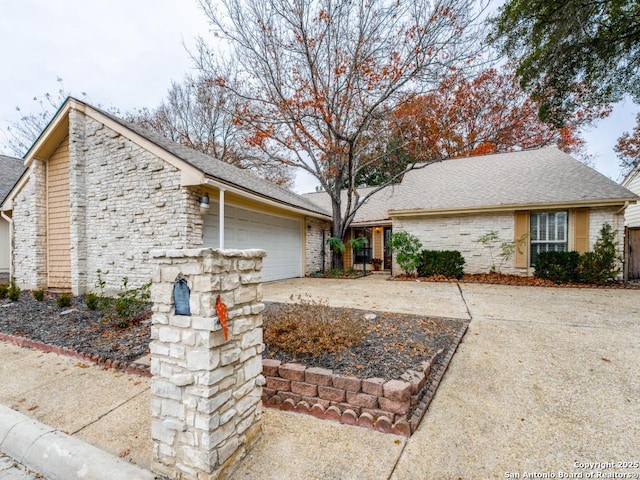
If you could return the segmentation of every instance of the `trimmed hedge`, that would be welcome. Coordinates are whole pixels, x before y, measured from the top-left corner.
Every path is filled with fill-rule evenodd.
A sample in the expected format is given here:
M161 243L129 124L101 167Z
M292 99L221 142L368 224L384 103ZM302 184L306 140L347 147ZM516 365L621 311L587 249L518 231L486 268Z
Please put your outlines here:
M581 259L580 253L573 251L547 251L538 253L536 257L536 261L534 266L535 270L534 275L536 278L547 279L557 283L575 282L579 281L579 270Z
M418 257L417 272L418 276L422 277L426 277L434 275L442 275L446 277L460 279L463 275L463 268L465 261L463 257L459 251L445 251L423 250Z

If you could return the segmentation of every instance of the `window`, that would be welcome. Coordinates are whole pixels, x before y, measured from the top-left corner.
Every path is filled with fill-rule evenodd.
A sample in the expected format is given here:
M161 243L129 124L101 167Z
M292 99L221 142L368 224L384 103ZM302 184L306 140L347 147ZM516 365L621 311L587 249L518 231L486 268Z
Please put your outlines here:
M558 211L556 212L531 212L530 221L531 264L534 265L538 253L546 251L567 251L567 223L568 215L566 211Z

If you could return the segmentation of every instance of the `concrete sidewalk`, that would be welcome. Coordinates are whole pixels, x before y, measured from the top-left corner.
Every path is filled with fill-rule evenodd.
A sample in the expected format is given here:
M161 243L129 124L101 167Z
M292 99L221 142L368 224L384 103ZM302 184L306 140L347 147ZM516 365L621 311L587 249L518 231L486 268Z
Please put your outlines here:
M301 279L264 285L264 300L287 301L290 295L307 292L334 305L472 319L471 324L418 431L409 439L274 410L264 410L264 437L235 473L235 479L416 479L505 478L506 473L578 472L574 462L637 461L640 442L640 361L640 290L530 288L448 283L387 282L379 276L353 281ZM0 343L0 403L113 455L146 468L151 460L149 379L84 364L77 360Z

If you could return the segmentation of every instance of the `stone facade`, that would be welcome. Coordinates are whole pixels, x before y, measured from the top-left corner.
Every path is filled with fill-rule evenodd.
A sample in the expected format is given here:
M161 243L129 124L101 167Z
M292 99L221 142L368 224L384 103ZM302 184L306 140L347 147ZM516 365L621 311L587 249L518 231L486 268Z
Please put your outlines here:
M492 266L490 249L476 240L492 230L496 231L501 239L505 241L514 241L514 217L513 212L501 212L499 213L469 214L395 218L393 224L393 232L406 231L417 236L422 243L423 249L432 250L459 250L465 260L464 273L487 273ZM501 268L502 273L526 275L526 269L515 268L512 261L507 264L503 264ZM499 248L493 248L494 263L499 264ZM401 272L394 258L393 272Z
M172 479L198 479L227 478L233 471L235 465L247 452L259 437L261 432L262 359L263 344L262 335L261 270L264 250L217 250L204 249L158 250L151 253L158 266L152 285L153 315L151 338L152 405L153 471ZM172 296L174 281L179 274L186 279L190 288L191 316L175 315ZM228 308L229 337L226 341L214 308L218 291Z
M22 288L29 289L47 288L47 263L46 228L46 162L35 159L26 174L30 179L14 200L13 217L13 272L16 283Z
M306 217L305 222L306 245L305 266L305 274L310 274L316 272L321 271L323 267L323 255L326 255L324 261L325 269L330 269L331 262L329 251L326 245L326 241L331 235L330 231L331 227L331 223L310 217ZM323 230L325 233L323 238Z
M202 220L198 204L201 189L181 187L179 170L157 157L151 152L77 110L71 109L69 113L70 203L72 291L75 295L96 289L97 271L101 269L107 292L113 293L121 287L123 277L127 277L129 286L134 287L149 281L152 275L152 266L149 261L149 251L154 248L168 247L177 248L198 247L202 245ZM14 261L16 282L26 288L46 288L46 163L36 159L30 170L28 183L16 197L14 209Z

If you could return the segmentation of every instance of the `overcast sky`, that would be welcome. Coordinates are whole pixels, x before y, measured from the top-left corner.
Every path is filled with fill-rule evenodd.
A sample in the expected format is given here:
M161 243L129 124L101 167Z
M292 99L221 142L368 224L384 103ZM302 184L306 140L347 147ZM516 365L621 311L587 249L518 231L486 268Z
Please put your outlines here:
M39 106L32 99L47 92L55 95L58 85L56 78L61 77L66 92L97 105L112 106L124 111L142 107L154 108L163 99L172 79L180 81L193 66L186 48L193 48L198 35L208 36L207 20L195 0L0 0L0 127L4 133L9 122L18 120L20 115L15 106L20 106L24 112L36 110ZM613 115L585 134L589 153L596 155L596 169L615 180L619 179L618 161L613 150L617 138L622 132L632 130L637 106L629 102L616 108ZM295 186L298 191L312 191L314 182L300 179Z

